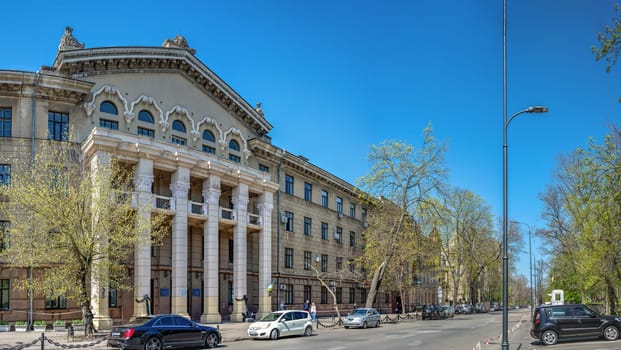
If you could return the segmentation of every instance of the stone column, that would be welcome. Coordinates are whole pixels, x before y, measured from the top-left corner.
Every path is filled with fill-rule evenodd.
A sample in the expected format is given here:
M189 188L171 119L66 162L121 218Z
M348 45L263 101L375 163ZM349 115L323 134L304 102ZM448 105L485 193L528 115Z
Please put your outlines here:
M207 207L207 220L204 227L204 259L203 263L204 275L203 299L204 307L204 311L200 318L202 323L221 323L221 316L219 312L219 219L220 215L219 200L221 194L219 177L211 175L209 178L203 181L203 197Z
M113 321L109 314L108 294L109 280L107 264L107 260L98 260L93 263L93 272L91 276L91 288L90 295L92 310L94 315L93 322L96 329L111 329ZM97 175L101 172L109 173L110 154L105 152L98 151L93 156L90 162L91 172L97 179ZM93 198L94 203L99 202L101 194L99 191L100 187L98 186L94 189ZM108 237L99 237L97 244L101 247L107 246L108 242ZM99 213L92 213L96 216Z
M259 242L259 309L257 315L260 318L272 311L271 296L264 290L272 281L272 233L271 229L273 205L273 192L264 192L259 198L260 203L258 205L262 229L260 233Z
M170 189L175 199L175 215L173 219L172 232L172 242L171 307L171 313L181 315L188 316L187 298L188 288L187 284L188 270L188 211L188 191L190 186L189 181L190 169L179 167L172 177Z
M134 280L133 317L137 316L146 315L146 304L135 300L142 300L146 294L151 298L150 294L151 286L151 213L153 206L151 188L153 181L153 160L140 158L136 167L136 173L134 181L134 185L136 193L136 202L138 211L136 224L141 238L135 247L134 262Z
M236 322L243 322L243 317L242 313L247 311L244 297L247 293L247 223L248 217L247 213L248 197L248 186L241 183L233 189L233 202L236 224L234 228L233 269L233 311L231 315L231 321Z

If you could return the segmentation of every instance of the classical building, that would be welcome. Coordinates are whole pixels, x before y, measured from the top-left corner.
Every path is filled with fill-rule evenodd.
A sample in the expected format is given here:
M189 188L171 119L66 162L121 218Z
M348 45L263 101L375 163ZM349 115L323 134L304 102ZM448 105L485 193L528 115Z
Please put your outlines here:
M79 144L83 157L91 162L117 156L135 167L135 196L152 203L152 209L166 211L172 218L172 230L162 246L136 246L134 260L127 271L134 290L129 292L93 281L91 299L98 326L103 328L146 312L144 297L152 299L152 312L182 314L203 322L216 323L225 318L240 322L246 307L260 315L275 309L280 302L297 308L307 299L315 301L321 311L331 309L331 300L327 289L316 279L317 273L361 269L350 262L362 252L362 237L367 209L359 204L352 185L314 165L305 158L291 154L272 144L269 133L272 128L258 103L253 107L195 56L195 52L181 35L166 41L159 47L127 47L87 48L73 36L69 27L62 37L54 63L35 72L0 70L0 153L24 139L36 147L37 141L49 139ZM12 279L27 272L0 269L0 319L23 320L30 307L28 294L12 289ZM78 318L77 307L70 302L35 293L33 311L47 319ZM328 284L345 310L366 300L365 284L352 279L331 279ZM11 164L0 164L0 185L8 183L11 175ZM392 296L380 292L377 307L390 307ZM0 221L0 227L9 228L11 222ZM24 158L29 157L32 148L24 149Z

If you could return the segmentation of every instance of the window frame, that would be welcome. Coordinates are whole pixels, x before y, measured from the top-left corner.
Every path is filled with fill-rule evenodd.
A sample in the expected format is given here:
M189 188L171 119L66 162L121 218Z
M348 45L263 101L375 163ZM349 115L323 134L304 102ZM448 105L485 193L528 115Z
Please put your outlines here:
M285 247L285 254L284 259L285 257L284 266L286 268L294 269L294 249L292 248Z
M50 110L48 113L48 140L61 141L68 141L69 131L69 114Z
M100 103L99 108L99 112L104 113L111 115L117 115L118 117L118 109L116 105L116 104L109 100L105 100ZM106 110L104 110L104 106L106 106ZM110 109L107 108L109 107Z
M285 193L289 195L294 195L294 178L292 175L286 174L285 175Z
M312 202L312 184L307 182L304 182L304 200L307 202Z
M0 107L0 138L5 137L11 137L12 135L12 108L10 107Z
M321 206L324 208L328 208L329 204L329 195L328 191L324 190L322 190L321 193Z
M0 164L0 186L9 186L11 182L11 165L9 164Z
M312 234L312 218L308 217L304 217L304 235L307 236L311 236Z

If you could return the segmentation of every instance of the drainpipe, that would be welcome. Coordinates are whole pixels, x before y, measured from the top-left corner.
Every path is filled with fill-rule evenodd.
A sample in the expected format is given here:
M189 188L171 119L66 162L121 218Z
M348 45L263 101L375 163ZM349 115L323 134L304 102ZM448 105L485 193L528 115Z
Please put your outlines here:
M40 79L40 72L39 69L36 73L36 75L33 92L31 96L31 179L34 171L35 153L35 146L36 114L36 97L38 90ZM31 263L29 269L29 303L28 328L33 330L33 268ZM31 243L33 238L33 216L31 213L30 220L30 237ZM31 247L31 257L33 254L31 245Z
M276 266L277 270L276 295L277 301L277 308L280 304L280 278L281 274L280 267L280 231L281 221L280 198L280 185L281 181L280 174L283 159L286 153L285 149L281 149L282 152L279 163L277 167L277 176L278 188L276 194L277 220L277 262Z

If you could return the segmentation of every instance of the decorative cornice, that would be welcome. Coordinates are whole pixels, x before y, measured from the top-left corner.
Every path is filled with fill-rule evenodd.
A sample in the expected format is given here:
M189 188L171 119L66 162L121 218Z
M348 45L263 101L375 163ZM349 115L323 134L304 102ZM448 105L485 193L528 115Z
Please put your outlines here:
M206 66L186 49L172 46L166 48L144 47L125 47L99 48L59 51L51 69L62 74L75 78L85 78L91 75L97 75L115 73L133 73L178 72L193 82L197 87L210 96L225 109L249 127L259 136L264 136L273 128L266 119L260 106L253 107L248 103Z

